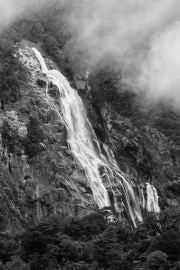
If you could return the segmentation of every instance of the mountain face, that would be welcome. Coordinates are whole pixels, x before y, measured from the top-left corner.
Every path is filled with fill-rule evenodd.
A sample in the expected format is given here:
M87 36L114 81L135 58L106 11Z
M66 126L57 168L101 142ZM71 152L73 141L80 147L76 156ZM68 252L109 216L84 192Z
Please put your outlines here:
M63 117L63 110L57 112L47 98L46 92L47 78L42 72L41 66L32 49L38 45L26 41L16 44L14 51L14 56L22 65L26 71L26 80L20 91L20 99L12 104L4 105L0 112L0 130L1 134L0 147L0 185L1 195L0 199L1 227L2 231L19 231L28 224L37 223L46 218L55 215L66 217L81 217L98 209L98 205L93 196L93 191L85 170L73 155L67 140L67 129ZM85 105L88 116L94 129L104 156L108 156L106 145L112 152L120 169L130 180L133 184L135 189L139 186L144 187L150 182L157 190L159 197L159 203L161 210L170 207L179 207L180 203L179 158L173 141L155 128L147 125L136 125L128 118L114 111L110 105L105 102L101 108L101 114L97 112L92 101L91 91L93 86L82 90L83 80L79 85L76 80L71 82L75 86ZM59 94L55 85L49 84L49 93L55 100ZM47 57L44 58L49 69L57 69L56 65ZM145 201L147 198L148 194L145 194Z
M18 226L19 222L31 222L38 221L43 217L53 214L59 214L63 216L71 216L82 215L94 209L91 191L87 184L86 178L84 173L77 165L68 147L66 140L66 133L64 123L60 121L52 110L47 105L43 98L43 92L45 89L44 79L38 62L36 59L30 46L25 43L17 46L16 57L28 68L28 78L26 88L21 90L22 97L20 103L14 104L13 108L7 107L1 114L1 168L2 208L5 226L7 225L7 220L10 219L8 226L9 229L14 228L13 221ZM12 140L13 150L8 148Z

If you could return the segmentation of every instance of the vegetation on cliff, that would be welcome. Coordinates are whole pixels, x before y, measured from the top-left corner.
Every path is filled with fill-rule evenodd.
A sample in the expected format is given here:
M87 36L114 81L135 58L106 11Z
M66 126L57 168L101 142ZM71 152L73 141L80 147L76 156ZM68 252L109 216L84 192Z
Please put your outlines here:
M38 116L32 115L29 117L29 121L27 127L27 135L23 142L25 154L30 158L31 158L40 153L43 149L43 147L42 142L44 138L43 134L43 130L41 129L40 124L37 117Z
M180 270L180 235L179 210L174 207L166 210L167 204L165 194L161 193L163 200L163 210L159 219L146 213L144 224L140 225L134 232L118 221L110 222L107 212L97 212L83 218L65 219L61 217L50 218L28 227L18 234L10 234L4 229L5 225L0 230L0 270L57 270L66 270L70 269L79 270L96 270L100 269L123 270L151 270ZM117 155L126 166L138 171L138 176L145 175L151 179L155 177L155 164L145 146L141 147L143 133L147 143L151 143L145 131L141 133L138 129L146 125L153 127L167 135L174 143L173 147L164 154L169 157L169 151L172 158L169 163L173 163L172 167L179 167L177 153L180 142L179 116L163 105L144 111L139 104L137 96L124 88L121 81L122 77L121 71L113 68L113 64L101 64L92 71L89 82L91 89L90 97L92 104L92 109L99 118L95 124L97 133L105 135L103 123L109 120L104 117L105 105L106 103L116 115L124 117L123 119L116 118L112 125L117 134L124 138L117 137ZM70 33L66 31L63 21L66 11L51 7L48 11L20 21L8 29L1 35L0 52L0 98L2 111L8 106L13 107L16 102L21 102L21 94L20 90L24 88L27 77L27 71L13 55L16 42L26 39L40 46L44 51L73 83L73 70L71 64L71 57L66 50L66 43L70 38ZM2 145L7 152L16 155L23 149L26 156L30 159L34 158L44 150L43 142L44 136L38 117L28 112L27 133L23 139L5 120L1 127ZM54 171L47 181L57 184L62 195L67 188L68 194L73 182L68 183L70 175L73 169L69 169L70 165L61 167L55 159L55 155L48 157L54 165ZM174 187L170 185L169 190L179 195L178 185ZM63 177L63 168L68 171L67 182ZM171 174L166 173L167 180L172 181L174 170ZM30 184L35 185L32 178L27 174ZM153 143L154 148L159 151L157 144ZM52 136L49 140L53 141L57 139ZM42 203L48 204L46 197ZM129 166L129 160L134 165ZM127 142L123 145L123 138ZM156 159L161 160L158 154ZM4 179L3 184L7 190ZM157 135L153 132L152 137ZM65 162L62 157L61 162ZM55 196L59 196L58 192Z
M20 62L14 57L13 52L14 52L13 47L13 43L10 39L1 37L0 48L0 93L1 109L3 110L5 105L9 103L13 103L19 100L21 95L20 90L25 82L26 80L26 73L24 68Z
M13 236L7 234L0 236L0 269L5 270L24 270L28 269L35 270L59 270L61 269L66 270L70 269L79 270L95 270L102 269L120 270L118 269L127 270L145 269L152 270L178 270L180 266L179 262L180 258L180 233L179 229L180 215L179 211L171 213L171 211L162 213L160 219L150 215L146 216L145 222L134 231L129 230L127 226L123 226L121 222L116 221L112 223L108 220L109 213L100 211L80 219L74 219L64 220L57 217L53 217L37 225L30 226L21 234Z

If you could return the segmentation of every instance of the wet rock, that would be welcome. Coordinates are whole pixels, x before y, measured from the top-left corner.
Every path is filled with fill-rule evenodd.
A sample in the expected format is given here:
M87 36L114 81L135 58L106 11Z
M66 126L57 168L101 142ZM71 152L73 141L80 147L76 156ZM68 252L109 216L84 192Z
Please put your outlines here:
M3 139L0 140L0 158L1 162L0 177L0 189L1 193L0 200L1 201L0 210L2 214L2 230L6 230L17 231L22 229L27 222L35 223L48 216L55 214L66 216L82 216L90 212L96 207L91 193L87 194L87 189L89 189L89 185L85 174L81 172L75 164L73 157L67 146L65 126L61 114L57 114L57 111L47 103L47 99L45 91L46 80L42 75L39 64L28 43L24 42L17 46L17 52L16 56L29 70L29 76L27 79L28 83L26 89L21 89L21 103L14 103L13 109L9 108L0 114L0 129L6 120L11 133L14 135L9 137L8 145L13 137L14 143L12 145L16 147L12 154L11 148L6 149ZM43 137L43 140L38 143L42 147L42 151L38 152L32 157L27 157L24 153L24 142L27 138L27 126L31 117L33 112L38 120ZM57 95L56 89L53 85L50 90L53 97Z
M92 191L90 187L85 173L83 169L75 160L68 147L66 135L66 130L61 111L58 111L48 103L46 92L46 78L43 77L40 66L31 49L32 45L26 42L17 45L17 52L16 57L26 66L29 71L27 86L21 90L21 102L13 104L13 108L8 108L0 112L0 131L1 135L4 122L8 123L10 132L4 137L0 135L0 199L1 225L3 232L8 230L15 231L21 230L28 222L34 223L38 222L51 215L56 214L62 216L82 216L92 211L97 208L92 195ZM127 174L129 179L135 184L139 184L147 182L151 182L157 187L162 207L172 205L177 206L179 203L179 177L177 171L178 159L175 153L172 142L165 136L155 129L145 126L140 128L133 125L130 120L112 111L110 107L105 106L101 110L101 115L97 114L92 105L92 101L89 93L83 92L83 99L88 112L89 117L98 137L101 147L104 143L108 144L113 151L119 166L123 172ZM32 115L32 111L36 114L43 139L38 141L41 150L31 157L26 156L24 150L24 142L27 138L27 126ZM52 98L59 99L59 93L55 86L50 86L49 91ZM10 149L7 145L14 146ZM142 250L145 243L142 242ZM51 66L53 69L53 62Z
M42 88L45 88L47 83L47 80L46 79L41 77L42 78L38 78L36 81L37 85Z

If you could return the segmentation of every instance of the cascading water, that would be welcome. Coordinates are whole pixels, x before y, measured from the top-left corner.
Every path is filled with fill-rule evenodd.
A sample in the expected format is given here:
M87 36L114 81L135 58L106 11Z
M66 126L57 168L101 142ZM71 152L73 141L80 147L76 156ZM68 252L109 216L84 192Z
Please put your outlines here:
M148 183L146 183L146 187L147 201L146 207L148 212L152 212L159 213L160 211L158 200L158 196L156 188L152 185Z
M70 84L67 80L59 71L55 70L48 70L44 60L41 54L36 48L32 48L39 61L41 66L42 72L46 74L49 82L52 82L52 84L56 85L59 91L61 108L63 116L67 131L67 141L70 147L71 151L76 159L85 171L89 181L93 194L95 200L99 207L102 208L106 206L110 206L110 203L108 193L103 183L99 172L99 168L104 165L99 157L93 144L92 133L92 128L87 118L84 107L82 101L75 90L71 88ZM47 97L50 102L54 102L52 98L48 95L48 88L47 91ZM53 108L54 106L58 112L57 104L53 103ZM96 140L95 136L93 140Z
M145 209L146 205L146 203L144 195L144 186L140 185L142 186L139 186L139 198L140 204L143 209Z
M83 103L80 97L78 96L77 91L72 88L66 78L57 70L48 70L44 59L41 54L36 48L32 48L32 49L40 64L42 71L47 77L48 82L46 92L48 104L53 107L60 117L62 112L63 117L67 131L67 141L76 160L85 171L90 186L93 193L93 196L99 208L102 208L111 205L108 192L113 194L113 204L117 212L121 212L123 204L130 221L135 228L139 222L142 222L142 217L140 207L139 199L137 199L134 192L132 183L121 171L118 167L112 152L104 144L104 148L107 158L103 155L94 131L87 117ZM57 87L59 94L59 104L48 94L48 83L51 83Z

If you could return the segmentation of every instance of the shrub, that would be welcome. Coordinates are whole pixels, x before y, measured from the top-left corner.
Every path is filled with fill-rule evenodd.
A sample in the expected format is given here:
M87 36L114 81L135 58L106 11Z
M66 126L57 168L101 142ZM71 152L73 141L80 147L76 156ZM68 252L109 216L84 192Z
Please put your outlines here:
M37 116L33 115L35 116L30 116L29 121L27 127L27 136L25 140L24 141L24 146L25 154L30 158L32 158L38 154L43 150L42 142L44 138L43 131L38 120Z
M14 57L13 52L13 42L9 41L5 38L5 39L2 38L0 45L0 93L1 109L4 109L4 106L9 103L13 103L19 100L21 96L20 91L20 90L22 86L26 80L26 71L25 69L19 61Z
M172 258L170 259L179 260L180 260L180 235L179 231L170 230L163 233L158 237L155 240L152 244L150 249L153 251L156 250L160 250L163 252L164 252Z
M66 233L75 239L84 236L86 240L91 239L93 235L99 234L100 233L104 230L106 225L106 221L103 213L97 212L99 213L93 213L87 216L80 219L74 220L72 220L69 224L66 229Z
M10 153L18 153L21 146L21 144L19 136L16 131L12 129L7 121L5 121L2 126L1 129L2 143L4 148L7 148L9 154Z
M6 263L3 267L3 270L28 270L29 268L27 264L18 256L13 256L10 261Z
M145 264L145 269L151 270L149 269L156 270L163 270L168 269L167 254L161 251L157 250L151 253L147 256L147 262Z
M90 81L92 88L92 96L93 104L97 106L97 107L102 105L106 102L112 102L118 98L118 87L121 77L121 76L120 72L115 70L115 69L110 66L106 64L103 64L103 66L92 74L90 80Z

